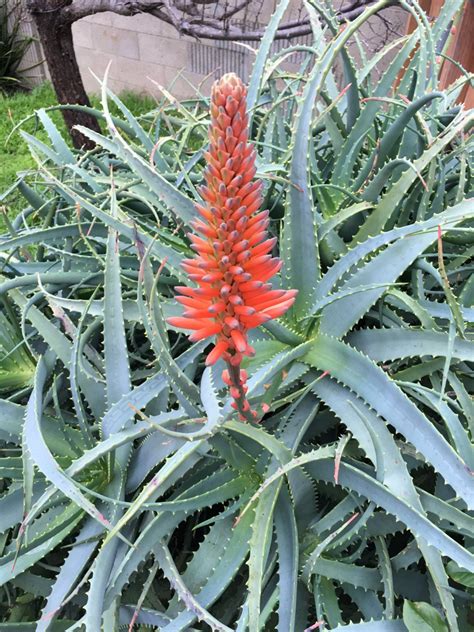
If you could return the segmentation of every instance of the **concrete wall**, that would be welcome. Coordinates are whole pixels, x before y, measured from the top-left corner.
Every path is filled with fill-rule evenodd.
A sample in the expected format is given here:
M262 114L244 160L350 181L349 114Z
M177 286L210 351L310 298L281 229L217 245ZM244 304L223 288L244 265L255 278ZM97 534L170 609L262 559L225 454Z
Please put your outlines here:
M175 97L182 98L194 94L193 86L201 85L202 92L207 93L217 75L234 70L245 79L251 70L252 54L242 46L236 43L206 40L198 41L193 38L180 35L174 27L152 16L143 14L130 17L121 16L111 13L100 13L76 22L73 27L74 40L78 60L87 91L97 91L97 83L91 76L89 69L102 76L108 63L112 61L109 77L111 88L115 91L128 90L158 93L154 81L169 89ZM248 25L258 20L260 26L266 24L275 7L275 0L259 0L250 4L250 8L238 16ZM293 0L294 7L288 13L288 18L296 18L303 7L302 0ZM258 42L247 42L256 47Z
M109 83L113 91L131 90L141 92L160 93L153 80L169 89L175 97L180 98L192 95L194 91L190 83L196 86L202 83L202 91L206 93L217 75L233 70L246 78L251 68L253 54L237 43L203 41L199 42L186 36L180 36L172 26L148 15L126 17L108 13L101 13L84 19L74 24L73 30L77 56L87 91L97 91L98 86L89 69L102 77L108 62L112 61ZM385 23L375 16L364 28L362 37L370 51L378 50L387 39L391 39L404 32L407 14L392 8L386 15ZM274 5L273 0L267 0L258 16L260 22L268 20ZM289 19L296 17L302 9L303 3L295 0L292 14ZM287 42L278 42L277 47L287 46ZM357 57L357 47L353 44L354 53ZM204 79L211 72L211 78ZM310 37L302 40L310 42Z
M108 13L102 13L80 20L74 24L73 31L76 53L81 72L87 91L98 91L98 84L89 70L102 77L109 62L111 62L109 86L116 92L127 90L158 93L153 81L172 89L173 95L179 98L191 95L193 90L183 77L197 85L204 77L190 70L191 47L195 44L190 38L180 36L173 27L156 18L144 14L131 17L126 17Z
M178 99L193 95L195 91L193 87L200 85L202 92L206 94L215 78L224 72L235 71L246 79L252 67L253 54L239 43L199 40L179 35L173 27L150 15L142 14L131 17L120 16L113 13L99 13L76 22L73 26L73 35L78 62L87 92L98 92L99 85L92 73L102 78L108 63L112 61L109 76L109 84L112 90L118 93L125 90L160 95L159 89L153 82L163 85ZM391 9L385 13L385 22L376 17L364 26L361 36L365 46L372 51L378 50L384 42L404 32L407 14L397 9ZM275 0L256 0L242 17L252 28L254 19L259 21L260 25L265 24L275 7ZM297 19L304 9L302 0L294 0L285 20ZM47 71L44 67L34 71L39 81L47 77ZM289 45L285 40L275 43L274 49ZM31 23L26 19L24 27L31 31ZM357 48L353 42L351 48L357 58ZM312 40L309 36L301 41L305 43ZM248 42L254 48L258 42ZM342 0L333 0L339 4ZM39 59L41 53L36 52Z

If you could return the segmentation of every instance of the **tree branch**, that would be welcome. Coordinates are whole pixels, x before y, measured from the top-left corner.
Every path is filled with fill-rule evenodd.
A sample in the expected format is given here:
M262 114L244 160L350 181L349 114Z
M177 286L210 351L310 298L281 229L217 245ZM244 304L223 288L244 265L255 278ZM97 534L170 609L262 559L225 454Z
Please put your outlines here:
M62 11L62 20L71 23L93 14L105 12L112 12L120 15L131 16L141 13L151 13L162 10L166 2L154 0L74 0L71 5L66 8ZM169 18L167 14L163 12L163 16L158 16L162 19Z

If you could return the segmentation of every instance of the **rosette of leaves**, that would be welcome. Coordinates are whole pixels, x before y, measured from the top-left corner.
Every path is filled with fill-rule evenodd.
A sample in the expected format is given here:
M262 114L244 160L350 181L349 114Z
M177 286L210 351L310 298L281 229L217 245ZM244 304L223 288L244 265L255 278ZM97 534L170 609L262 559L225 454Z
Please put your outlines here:
M2 293L8 296L35 365L33 385L3 393L0 410L5 492L0 499L3 545L0 578L16 610L3 601L3 621L22 620L23 629L118 629L283 631L311 629L412 630L422 622L441 630L466 630L473 569L472 334L472 142L469 136L473 116L455 103L468 77L463 76L445 92L437 91L437 61L446 44L444 34L463 3L446 2L436 23L430 26L418 7L408 3L419 28L373 58L354 62L345 46L381 1L342 31L311 2L305 5L312 18L315 42L301 51L297 46L269 56L273 34L289 2L281 1L257 53L248 89L251 135L258 152L257 176L265 182L265 200L283 266L278 285L299 291L294 305L283 318L267 322L248 336L257 354L244 362L250 405L269 409L259 425L237 421L219 363L205 368L206 342L193 343L165 323L180 314L173 287L188 284L180 263L192 254L187 236L204 167L209 103L202 95L136 119L103 83L103 135L81 129L97 143L94 151L73 152L43 109L34 114L50 136L49 145L23 132L39 169L20 176L15 188L25 197L25 207L0 241L3 263ZM306 53L300 71L284 67L293 52ZM337 87L333 69L341 58L347 87ZM378 82L373 77L386 54L391 60Z

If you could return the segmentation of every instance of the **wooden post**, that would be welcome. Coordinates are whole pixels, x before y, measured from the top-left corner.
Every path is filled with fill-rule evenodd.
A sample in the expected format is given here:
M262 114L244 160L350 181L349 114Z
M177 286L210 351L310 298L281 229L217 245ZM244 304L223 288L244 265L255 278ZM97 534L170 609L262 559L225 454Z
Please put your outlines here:
M455 31L452 36L452 40L448 49L447 54L462 65L469 72L474 72L474 46L473 42L474 30L474 0L466 0L461 16L454 27ZM461 71L451 61L447 60L443 63L440 78L440 87L443 89L450 85L462 75ZM471 80L471 85L467 84L461 93L459 101L464 103L467 108L474 108L474 88Z
M474 0L465 0L464 6L457 22L453 27L450 37L450 43L446 54L460 64L469 72L474 72L474 46L472 41L474 32ZM462 74L458 67L448 60L444 60L441 67L439 85L442 90L448 87ZM450 0L421 0L420 5L430 18L435 19L437 18L444 3ZM474 108L474 89L472 82L464 87L458 100L465 103L466 108ZM410 15L407 24L407 33L413 32L417 25L416 20Z

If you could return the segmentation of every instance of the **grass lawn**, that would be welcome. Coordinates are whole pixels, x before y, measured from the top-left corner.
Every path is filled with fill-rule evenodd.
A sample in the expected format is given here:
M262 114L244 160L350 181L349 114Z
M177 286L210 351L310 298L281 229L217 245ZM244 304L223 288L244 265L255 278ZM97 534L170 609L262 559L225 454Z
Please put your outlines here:
M9 137L13 128L37 109L54 105L57 103L54 92L50 84L46 83L29 92L19 92L6 96L0 94L0 195L10 187L15 181L17 172L29 169L35 166L34 161L30 155L27 146L18 132ZM156 107L156 102L150 97L142 96L131 93L125 93L119 96L134 115L138 115L146 112ZM41 140L46 140L46 133L32 120L22 127L31 134L36 133ZM69 138L60 112L55 112L50 114L66 139ZM8 212L13 213L17 210L18 201L15 196L11 196L0 204L6 206ZM99 98L94 96L91 98L93 106L99 106ZM0 227L2 222L0 217Z

